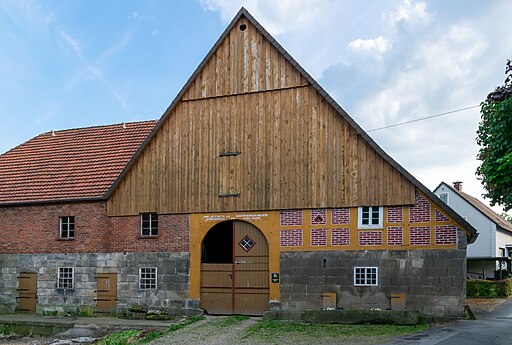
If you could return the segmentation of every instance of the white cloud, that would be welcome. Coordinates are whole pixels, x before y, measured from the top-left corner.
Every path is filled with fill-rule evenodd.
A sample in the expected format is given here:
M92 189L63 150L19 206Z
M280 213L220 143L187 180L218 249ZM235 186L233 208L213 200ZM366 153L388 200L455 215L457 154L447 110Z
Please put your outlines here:
M326 10L330 5L330 1L322 0L281 0L279 1L271 0L200 0L201 6L206 10L219 12L223 21L227 22L231 20L241 7L245 7L272 35L278 35L285 32L294 32L302 30L306 27L313 28L314 25L318 25L318 18L328 12Z
M379 36L373 39L357 39L349 43L347 46L352 51L357 53L368 54L378 57L382 56L391 46L390 42L383 36Z
M417 2L415 3L410 0L404 0L395 10L384 13L384 17L388 18L393 24L404 22L412 24L421 23L425 23L429 21L430 15L427 11L427 7L426 3L422 2Z

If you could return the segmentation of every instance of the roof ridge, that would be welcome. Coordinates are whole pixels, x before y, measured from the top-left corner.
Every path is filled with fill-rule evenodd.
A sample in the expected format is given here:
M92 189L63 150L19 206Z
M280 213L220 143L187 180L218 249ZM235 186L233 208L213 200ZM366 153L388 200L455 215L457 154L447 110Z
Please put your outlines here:
M64 129L50 130L42 133L39 135L42 135L54 132L56 133L59 132L78 130L91 129L93 129L105 127L113 127L123 125L135 124L148 123L154 122L155 123L159 121L157 119L153 119L151 120L146 120L136 121L124 122L108 124L100 125L96 125L81 127L66 128Z

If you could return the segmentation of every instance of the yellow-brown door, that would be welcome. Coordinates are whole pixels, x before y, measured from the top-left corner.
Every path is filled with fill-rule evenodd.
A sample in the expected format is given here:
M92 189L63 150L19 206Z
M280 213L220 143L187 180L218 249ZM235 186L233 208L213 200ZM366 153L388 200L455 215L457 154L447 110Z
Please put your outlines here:
M96 313L103 314L115 314L116 310L117 292L117 273L101 273L97 275L97 288L96 309Z
M18 302L17 311L21 312L32 313L36 313L37 295L37 273L20 273L18 277Z
M268 244L263 234L252 224L240 221L229 221L218 224L208 233L203 242L201 273L201 307L211 314L228 314L261 315L267 309L269 297Z

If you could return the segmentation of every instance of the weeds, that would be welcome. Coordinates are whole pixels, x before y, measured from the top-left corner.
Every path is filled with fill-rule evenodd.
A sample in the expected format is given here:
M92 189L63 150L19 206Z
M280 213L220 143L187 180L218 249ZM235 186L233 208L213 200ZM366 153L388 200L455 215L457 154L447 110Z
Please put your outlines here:
M249 319L249 317L244 315L232 315L222 320L218 323L218 326L223 327L229 327L233 325L237 324Z
M100 339L96 344L99 345L118 345L139 344L143 344L148 343L165 335L176 331L194 323L204 319L204 316L200 315L190 317L181 322L172 325L165 331L146 331L130 330L114 333Z
M277 337L285 337L288 335L300 334L301 336L310 338L346 336L354 337L377 336L383 336L388 337L401 336L425 330L430 326L426 325L405 326L395 325L373 325L369 324L363 325L318 324L305 323L301 322L290 322L274 320L262 320L247 328L243 337L248 338L273 339Z
M129 344L128 342L129 340L131 344L131 339L135 338L136 337L140 334L140 331L134 330L128 330L120 332L114 333L113 333L104 337L96 343L99 345L125 345Z

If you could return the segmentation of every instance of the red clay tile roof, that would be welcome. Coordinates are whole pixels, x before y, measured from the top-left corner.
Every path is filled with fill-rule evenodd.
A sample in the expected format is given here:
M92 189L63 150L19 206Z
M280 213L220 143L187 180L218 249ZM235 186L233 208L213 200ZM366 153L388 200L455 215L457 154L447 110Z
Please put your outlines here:
M156 120L121 124L48 132L40 135L1 155L0 156L0 204L24 203L59 200L88 199L102 198L128 162L156 124Z

